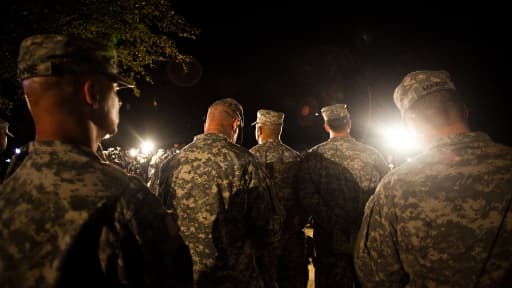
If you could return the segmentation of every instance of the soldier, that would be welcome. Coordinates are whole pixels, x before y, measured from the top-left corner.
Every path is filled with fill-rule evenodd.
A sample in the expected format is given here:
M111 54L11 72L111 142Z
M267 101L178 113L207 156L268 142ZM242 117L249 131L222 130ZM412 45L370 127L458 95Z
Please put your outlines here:
M456 89L447 71L417 71L407 75L395 90L394 101L401 112L404 121L426 146L426 150L409 162L402 165L385 176L367 205L355 252L355 265L361 281L365 287L508 287L512 282L512 215L510 208L512 193L512 149L495 143L483 132L471 132L468 126L468 111L456 93Z
M272 285L267 271L273 271L261 257L279 238L279 230L281 223L277 204L272 196L269 181L254 156L244 148L235 144L239 130L243 124L243 111L241 106L235 99L225 98L215 102L209 107L203 133L195 137L193 141L161 165L159 195L169 210L174 210L185 242L189 246L193 261L195 287L259 287ZM257 257L260 265L256 265L254 258Z
M1 154L0 161L0 181L1 183L4 178L4 174L5 176L8 166L7 157L9 157L12 155L4 155L4 152L7 147L8 141L7 136L14 137L9 131L8 128L9 124L6 120L0 119L0 156Z
M4 151L6 149L8 141L7 138L7 136L14 137L12 133L10 133L8 129L9 125L10 124L6 121L2 119L0 119L0 153Z
M0 287L116 287L120 286L141 287L172 287L174 283L172 256L175 239L171 237L166 221L170 221L158 199L139 181L114 166L102 161L95 152L100 139L107 134L114 134L118 127L120 102L116 93L119 89L130 85L117 74L114 51L93 42L62 35L35 35L27 38L21 43L18 62L18 73L28 106L35 123L35 140L28 145L28 152L19 166L0 188Z
M351 287L358 282L353 268L352 251L352 246L362 218L364 205L381 178L389 169L382 157L375 149L360 143L350 137L350 130L351 124L349 114L345 104L336 104L320 109L325 122L324 129L329 133L330 139L310 149L305 155L301 168L299 180L299 187L300 199L303 203L307 215L313 217L314 225L314 240L316 256L314 260L315 272L315 287Z
M305 224L303 219L298 216L297 208L298 204L296 194L294 187L301 157L299 153L281 142L280 137L282 130L284 115L283 113L270 110L259 110L257 113L257 121L251 124L255 126L255 135L259 144L250 149L250 152L255 155L259 162L265 165L267 173L273 181L276 194L279 200L283 205L287 215L281 237L280 245L277 248L279 252L277 280L280 288L291 287L306 287L308 276L307 264L305 256L305 236L302 230Z

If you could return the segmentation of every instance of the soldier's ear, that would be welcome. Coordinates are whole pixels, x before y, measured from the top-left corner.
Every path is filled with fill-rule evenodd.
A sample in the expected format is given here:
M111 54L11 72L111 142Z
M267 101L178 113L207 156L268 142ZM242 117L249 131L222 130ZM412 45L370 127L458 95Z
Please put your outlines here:
M324 130L328 133L330 133L330 130L327 124L327 123L324 122L324 126L323 124Z
M233 131L237 129L240 122L238 118L235 117L232 122L232 129Z
M94 108L98 108L99 98L99 93L97 93L97 85L94 80L90 79L88 79L84 82L83 86L85 101Z

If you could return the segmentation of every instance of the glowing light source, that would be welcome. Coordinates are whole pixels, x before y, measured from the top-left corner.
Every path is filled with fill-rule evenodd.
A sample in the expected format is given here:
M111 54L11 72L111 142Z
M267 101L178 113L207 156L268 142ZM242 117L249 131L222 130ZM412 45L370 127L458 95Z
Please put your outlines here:
M141 148L141 152L145 154L151 153L154 149L154 143L150 140L146 140L142 142L140 148Z
M407 131L403 126L387 126L380 129L384 137L385 144L391 149L406 152L418 151L420 147L419 144L412 134Z
M310 106L306 105L304 105L301 110L302 117L303 116L307 116L311 113L311 109Z
M21 153L21 149L19 148L15 148L15 154L20 154Z
M128 151L128 155L133 158L137 157L139 153L139 149L137 148L132 148Z

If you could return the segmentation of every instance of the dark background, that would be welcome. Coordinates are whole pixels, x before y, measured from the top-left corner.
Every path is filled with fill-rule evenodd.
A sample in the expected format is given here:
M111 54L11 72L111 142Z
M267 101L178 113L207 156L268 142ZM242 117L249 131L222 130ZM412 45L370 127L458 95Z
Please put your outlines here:
M400 117L392 99L394 89L408 72L424 69L441 69L449 71L460 95L465 99L469 108L472 129L485 131L497 142L512 145L509 125L511 121L509 89L510 17L504 8L489 4L470 7L447 9L444 4L426 3L410 3L401 5L399 10L392 7L376 7L370 3L363 3L362 7L349 7L337 1L330 4L320 2L290 3L245 2L233 3L215 1L175 0L177 11L202 30L198 39L177 42L183 54L191 55L202 65L201 78L194 85L184 86L170 79L167 63L162 63L153 73L155 84L140 84L142 94L140 98L124 91L121 96L125 104L121 110L120 133L102 143L107 147L119 145L124 148L138 145L141 139L150 138L159 146L190 143L195 135L201 133L205 114L209 105L218 98L233 97L243 105L245 110L244 146L249 148L256 144L253 127L249 126L255 119L257 109L273 109L286 113L282 141L301 152L327 139L328 135L323 130L321 116L315 116L323 106L338 103L347 103L353 120L353 137L375 146L386 154L379 129L399 121ZM14 122L9 128L17 137L10 140L13 148L33 139L33 130L30 115L21 101L15 108Z

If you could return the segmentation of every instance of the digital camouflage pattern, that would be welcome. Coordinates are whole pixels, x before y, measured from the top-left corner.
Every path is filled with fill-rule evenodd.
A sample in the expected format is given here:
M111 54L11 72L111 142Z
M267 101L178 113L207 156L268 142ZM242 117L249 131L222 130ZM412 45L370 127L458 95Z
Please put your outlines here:
M117 55L115 50L90 40L82 39L65 35L49 34L43 35L36 35L25 38L20 45L18 60L18 79L23 80L33 77L56 76L90 74L96 74L100 73L106 75L114 82L119 83L119 88L134 86L118 75L117 60Z
M263 109L261 109L257 111L257 120L250 125L254 125L257 124L278 125L282 125L283 123L284 117L284 113L271 110Z
M265 269L272 269L263 265L257 265L258 256L263 255L278 239L282 220L270 189L270 183L263 170L254 157L244 148L232 143L223 135L214 133L197 135L192 142L161 165L159 195L168 209L175 212L183 239L189 247L193 260L194 280L197 287L263 287Z
M297 200L296 195L293 190L295 183L301 156L300 154L280 141L274 141L270 140L253 147L249 150L266 169L265 169L270 178L275 185L275 192L280 202L285 208L286 212L290 212L291 209L297 206Z
M509 287L512 282L512 213L510 209L512 193L512 149L492 142L488 136L480 132L460 134L442 138L425 152L389 173L379 185L376 192L368 202L355 251L355 265L360 279L366 287Z
M352 253L353 242L357 233L363 214L363 207L371 192L388 168L380 155L373 149L350 138L334 137L312 148L305 154L300 169L298 180L298 187L299 197L307 216L312 216L314 223L314 240L317 259L315 259L315 287L351 287L356 278L350 262Z
M418 71L407 74L398 87L395 89L393 98L396 105L403 115L405 111L411 107L416 101L426 95L443 90L448 90L455 91L456 89L454 84L450 78L450 74L446 71L441 70L439 71L432 71L427 70L423 71Z
M350 172L357 181L361 189L362 194L360 195L361 214L369 198L375 191L380 181L390 170L389 166L382 155L374 148L358 141L351 137L336 137L329 140L330 145L336 145L336 149L323 149L320 145L316 148L324 151L322 152L327 155L328 158L333 159L337 158Z
M298 208L299 204L295 190L295 186L301 155L294 150L278 140L268 140L263 143L257 145L250 149L250 152L255 155L259 162L265 166L266 171L273 183L276 194L281 204L283 205L288 216L281 237L282 239L278 249L280 256L278 260L278 283L280 288L289 287L305 287L307 283L307 264L305 256L305 236L302 229L305 225L305 220L298 217ZM260 115L268 115L261 112L258 116L258 122L261 118Z
M173 241L166 227L163 206L140 181L126 175L123 171L99 159L95 152L82 146L66 144L56 141L30 143L28 153L13 173L0 187L0 287L113 287L122 284L134 287L170 287L173 279L172 252Z
M335 105L326 106L321 109L321 113L324 120L327 120L341 118L349 115L348 111L347 106L346 104L333 104Z

